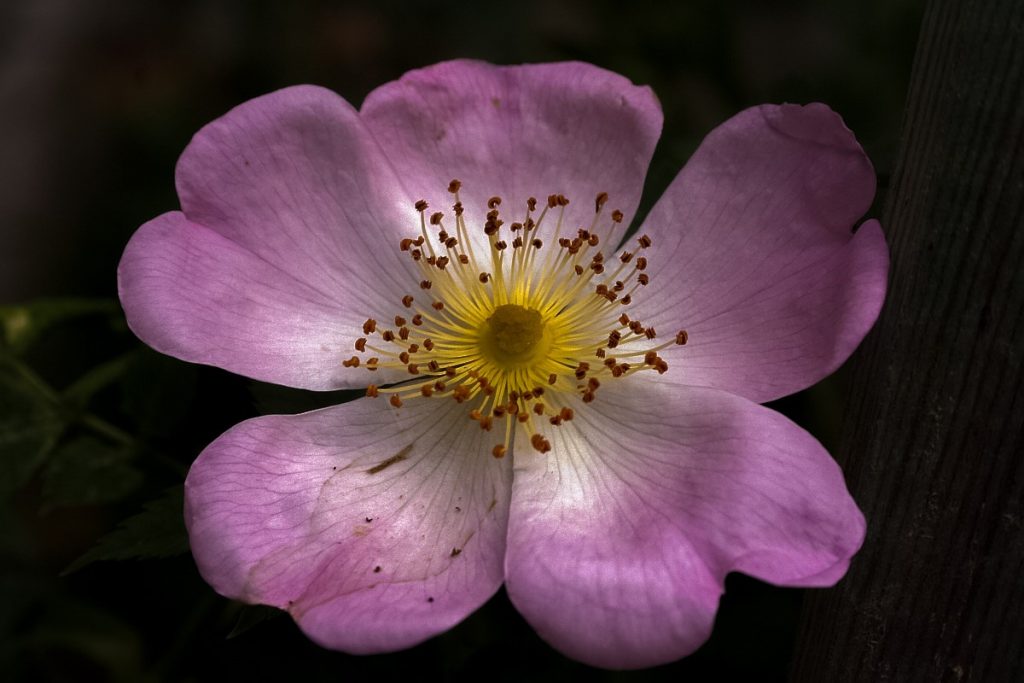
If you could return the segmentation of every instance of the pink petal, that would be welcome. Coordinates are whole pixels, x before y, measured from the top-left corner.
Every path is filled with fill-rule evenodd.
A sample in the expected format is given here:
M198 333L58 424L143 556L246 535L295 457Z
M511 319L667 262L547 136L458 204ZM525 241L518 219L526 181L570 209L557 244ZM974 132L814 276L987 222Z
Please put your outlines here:
M314 389L328 389L367 384L366 372L341 371L340 362L352 354L352 346L367 318L389 317L419 280L412 268L397 258L399 236L418 229L419 216L401 192L389 166L354 110L337 95L309 85L275 92L243 104L201 130L184 152L177 167L177 183L184 214L164 215L141 228L127 248L119 271L121 296L133 330L153 348L186 360L212 364L262 380Z
M287 608L307 635L322 645L356 654L389 651L409 647L454 625L487 600L500 586L510 483L509 460L496 460L489 455L493 435L481 431L453 401L414 399L396 412L382 399L365 399L301 415L261 417L239 424L212 443L195 462L186 480L186 519L193 553L204 579L225 596Z
M494 195L502 197L506 223L521 219L527 197L534 196L542 203L549 194L563 193L570 199L565 222L569 232L592 223L595 197L601 191L611 195L605 214L618 207L628 218L605 242L614 247L639 201L646 171L661 129L662 117L659 104L650 88L634 86L628 79L588 64L572 63L500 66L460 59L409 72L400 79L376 89L367 98L360 113L395 166L408 192L446 211L451 203L446 191L450 179L459 178L464 186L461 195L471 227L483 226L486 199Z
M624 386L611 380L601 387L596 401L578 408L574 421L545 430L554 450L545 455L517 448L506 564L507 586L512 601L545 640L570 657L604 668L637 668L668 662L694 651L709 635L726 573L738 570L773 583L791 586L823 586L839 580L864 536L864 519L846 489L840 469L814 438L779 414L740 397L710 388L673 388L662 385Z
M717 387L762 403L808 387L834 371L851 354L877 318L886 290L888 251L878 222L868 221L854 234L851 228L870 207L875 188L874 172L866 156L839 116L820 103L806 106L762 106L744 111L711 133L650 213L642 228L655 242L648 254L652 283L636 297L635 316L664 333L687 329L690 341L685 347L673 347L662 354L673 368L661 378L666 382Z
M371 301L381 298L370 290L385 290L390 305L417 281L415 269L396 258L398 239L419 231L419 218L374 139L352 107L336 93L314 86L298 86L280 90L244 103L199 131L181 156L176 171L176 183L184 214L189 220L220 233L295 278L332 297L369 296Z
M354 354L353 342L367 316L367 304L361 296L331 296L295 278L240 245L207 228L188 221L179 211L162 215L141 227L127 245L118 270L119 294L131 329L152 348L175 357L220 367L260 380L313 389L328 389L366 385L372 376L363 368L346 368L340 363ZM372 379L384 379L380 373Z

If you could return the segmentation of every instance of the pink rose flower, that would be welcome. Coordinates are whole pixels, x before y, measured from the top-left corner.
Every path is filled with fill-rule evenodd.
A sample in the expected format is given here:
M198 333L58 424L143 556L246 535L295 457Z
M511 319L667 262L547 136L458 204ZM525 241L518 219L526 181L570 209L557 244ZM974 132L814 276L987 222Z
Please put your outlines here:
M710 633L726 574L735 570L781 586L830 586L842 577L866 527L836 464L812 435L760 404L806 388L832 372L849 356L877 318L885 292L889 254L879 224L871 219L852 231L871 203L876 185L871 164L839 116L823 105L765 105L745 110L710 133L629 241L616 251L637 205L663 119L653 91L589 64L571 63L502 67L460 60L415 71L370 93L360 111L326 89L301 85L251 100L200 130L175 169L181 208L142 225L127 246L118 273L121 300L134 333L160 352L282 385L320 390L370 386L367 398L304 414L259 416L235 426L202 451L186 479L186 520L201 575L225 597L280 607L318 644L356 654L406 648L454 626L505 585L512 601L543 639L568 656L601 667L638 668L674 660L698 648Z

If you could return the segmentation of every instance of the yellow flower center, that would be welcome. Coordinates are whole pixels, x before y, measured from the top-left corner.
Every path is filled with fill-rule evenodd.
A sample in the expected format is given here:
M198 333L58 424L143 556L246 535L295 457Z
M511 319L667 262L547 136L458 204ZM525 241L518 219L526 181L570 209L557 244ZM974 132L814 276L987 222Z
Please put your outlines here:
M493 430L496 420L504 420L504 438L491 452L501 458L511 445L518 425L536 451L551 451L550 443L537 429L540 419L556 427L574 418L575 393L586 403L593 402L603 379L620 379L645 370L666 371L669 367L657 352L672 344L686 344L687 332L679 331L672 340L651 346L658 333L626 314L635 292L648 284L647 259L633 252L622 251L615 262L606 263L597 230L609 195L602 192L596 198L592 225L578 228L573 237L562 236L564 208L570 201L562 195L551 195L538 213L536 199L528 198L521 220L509 225L511 244L501 237L500 197L490 198L483 230L488 239L488 253L477 258L458 194L462 184L454 179L447 190L453 195L454 235L445 229L445 214L436 212L427 217L428 202L421 200L414 206L420 215L420 235L403 239L398 247L418 264L422 274L418 295L406 294L401 301L409 316L395 315L393 330L369 318L354 348L368 357L353 356L342 363L347 367L402 369L411 378L383 388L371 383L366 392L371 398L387 393L391 406L400 409L405 399L448 397L467 406L467 415L487 431ZM557 248L544 251L543 231L553 219ZM643 235L637 239L640 252L651 246L651 239ZM610 222L622 222L622 212L612 211Z
M502 304L497 307L480 328L479 344L482 355L503 371L507 372L517 369L527 369L536 364L543 362L551 345L551 334L538 311L515 304Z

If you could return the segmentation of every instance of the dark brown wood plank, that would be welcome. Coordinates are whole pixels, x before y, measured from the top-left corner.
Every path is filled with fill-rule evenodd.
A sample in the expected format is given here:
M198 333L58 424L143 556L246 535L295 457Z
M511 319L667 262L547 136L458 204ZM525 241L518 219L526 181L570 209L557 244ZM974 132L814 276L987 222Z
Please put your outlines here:
M1024 681L1024 201L1024 4L1018 0L935 0L925 14L905 115L902 146L883 214L893 258L889 297L878 324L853 362L854 379L839 459L869 523L867 540L845 580L837 588L808 595L791 677L798 681Z

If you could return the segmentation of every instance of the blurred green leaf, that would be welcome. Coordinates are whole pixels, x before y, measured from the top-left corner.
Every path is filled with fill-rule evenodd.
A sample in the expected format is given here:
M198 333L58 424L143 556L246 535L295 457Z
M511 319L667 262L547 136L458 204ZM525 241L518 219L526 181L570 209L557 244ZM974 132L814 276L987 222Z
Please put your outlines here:
M234 626L225 639L232 639L242 635L254 628L270 620L278 618L287 613L282 610L273 607L262 605L244 605L243 603L240 607L237 619Z
M87 436L72 440L60 446L53 454L45 471L43 486L43 500L48 507L107 503L121 500L138 489L143 482L143 475L135 465L135 452L124 444L112 445L94 437Z
M45 331L53 325L81 316L101 314L111 315L120 320L120 309L116 301L105 299L61 298L59 299L40 299L16 305L0 306L0 325L3 333L2 338L4 344L16 354L22 353Z
M142 674L142 643L137 631L102 607L67 594L46 574L0 576L0 598L5 606L0 624L0 667L5 681L54 681L65 680L140 681Z
M56 445L64 428L64 422L55 397L49 387L15 359L0 353L0 500L4 499L24 485L45 461Z
M122 410L135 421L135 433L141 437L174 437L181 430L181 426L197 400L198 375L196 366L168 357L146 348L140 348L131 355L130 366L124 377L123 387Z
M131 366L137 355L136 352L130 352L94 367L82 375L63 391L63 398L67 401L83 406L94 394L114 382L120 380Z
M117 528L104 536L89 550L65 569L64 575L74 572L94 562L108 560L149 559L170 557L186 553L189 547L183 512L183 485L165 491L163 496L144 505L143 512L123 520Z
M252 380L247 383L248 390L259 413L264 414L295 414L319 409L344 403L365 396L365 390L313 391L293 388Z

